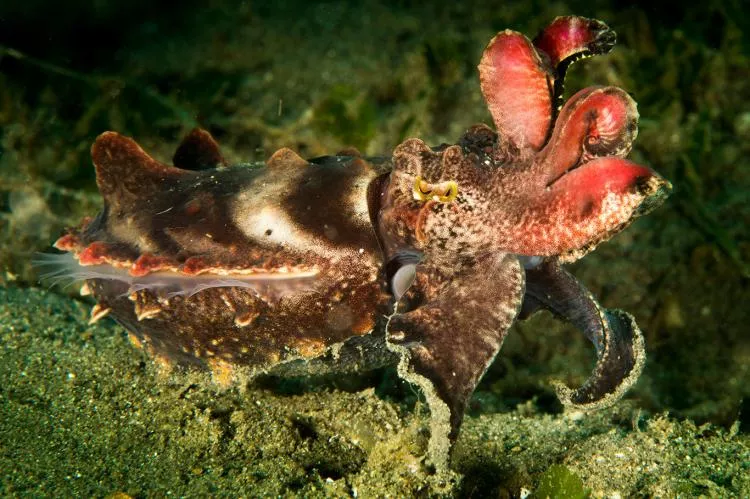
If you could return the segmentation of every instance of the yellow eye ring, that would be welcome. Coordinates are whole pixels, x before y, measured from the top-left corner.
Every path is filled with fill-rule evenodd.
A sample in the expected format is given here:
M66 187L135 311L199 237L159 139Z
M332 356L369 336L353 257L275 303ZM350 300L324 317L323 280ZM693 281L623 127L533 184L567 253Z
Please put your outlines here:
M436 189L439 193L438 202L450 202L456 199L458 192L458 184L454 181L446 181L448 182L441 183Z
M431 184L423 180L421 176L416 176L413 188L413 195L415 200L421 201L425 202L431 200L443 203L450 202L456 199L458 192L458 184L454 181L447 181L436 184Z

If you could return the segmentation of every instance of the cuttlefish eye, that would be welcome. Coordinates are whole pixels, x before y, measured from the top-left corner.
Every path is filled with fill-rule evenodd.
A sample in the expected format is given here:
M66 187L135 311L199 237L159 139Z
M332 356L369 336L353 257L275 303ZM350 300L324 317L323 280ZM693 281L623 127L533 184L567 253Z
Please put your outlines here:
M432 195L432 186L428 183L424 181L421 177L417 177L415 181L415 189L420 195L424 196L428 196L428 197Z
M454 201L458 194L458 184L454 181L447 181L436 184L431 184L423 180L421 176L416 176L413 188L413 195L415 200L422 201L427 201L431 200L443 203Z
M401 266L394 274L391 279L391 283L390 283L392 292L397 301L401 299L401 298L412 285L416 276L416 264L411 263Z

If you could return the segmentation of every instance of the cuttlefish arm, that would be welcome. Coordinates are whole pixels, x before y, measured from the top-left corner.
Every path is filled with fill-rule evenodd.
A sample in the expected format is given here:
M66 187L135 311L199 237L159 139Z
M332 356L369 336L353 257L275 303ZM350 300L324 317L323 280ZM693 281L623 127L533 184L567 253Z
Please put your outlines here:
M424 288L425 303L413 310L395 314L390 318L387 328L387 339L390 349L402 355L398 370L401 377L421 388L429 404L431 415L431 436L428 454L436 468L447 463L450 444L457 437L467 403L478 382L498 352L509 328L520 309L524 286L523 270L516 256L507 254L485 258L462 270L456 275L442 276L443 284L432 290L440 270L423 263L416 266L415 288Z
M597 353L597 362L591 375L580 388L572 389L557 382L557 395L566 407L587 410L608 407L617 401L637 380L643 368L645 360L644 339L632 315L619 310L604 309L582 285L556 261L548 260L533 268L526 270L526 289L523 306L519 318L524 319L540 309L547 309L559 318L569 322L583 332L594 345Z

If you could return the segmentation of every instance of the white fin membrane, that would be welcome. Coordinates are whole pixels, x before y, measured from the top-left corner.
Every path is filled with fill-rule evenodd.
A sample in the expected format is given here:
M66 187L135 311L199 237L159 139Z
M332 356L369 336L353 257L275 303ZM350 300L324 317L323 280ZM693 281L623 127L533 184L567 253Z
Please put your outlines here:
M43 271L40 275L40 280L50 283L50 287L60 283L67 287L73 283L93 279L121 281L129 286L125 295L142 290L147 290L170 297L177 296L190 296L210 288L229 287L248 288L259 295L277 298L294 293L307 292L313 290L318 271L279 273L262 273L225 275L209 274L187 275L171 271L159 271L138 277L130 275L126 269L115 267L107 264L83 266L72 253L56 254L38 253L32 261L33 265Z

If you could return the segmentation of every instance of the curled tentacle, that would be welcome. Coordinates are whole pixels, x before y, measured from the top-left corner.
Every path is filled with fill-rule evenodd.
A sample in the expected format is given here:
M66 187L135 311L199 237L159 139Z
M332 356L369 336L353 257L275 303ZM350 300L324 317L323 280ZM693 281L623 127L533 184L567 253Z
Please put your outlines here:
M553 261L547 261L526 271L526 289L521 317L525 318L541 308L549 309L556 316L571 323L581 330L594 345L597 353L597 362L592 374L580 388L572 389L559 382L556 387L558 396L565 406L583 409L594 409L606 407L616 402L638 380L645 361L645 353L643 336L632 316L619 310L604 310L588 291L570 274Z
M589 161L594 158L608 156L624 157L629 153L637 133L638 114L635 102L626 92L616 87L589 87L580 91L569 100L563 108L557 121L550 141L541 152L541 159L538 164L542 175L546 175L549 185L568 171Z
M545 28L541 32L534 40L534 44L539 51L548 57L550 66L554 69L554 105L555 111L559 111L562 101L565 73L571 64L581 59L609 52L614 47L616 40L616 33L601 21L577 16L563 16L557 18Z

